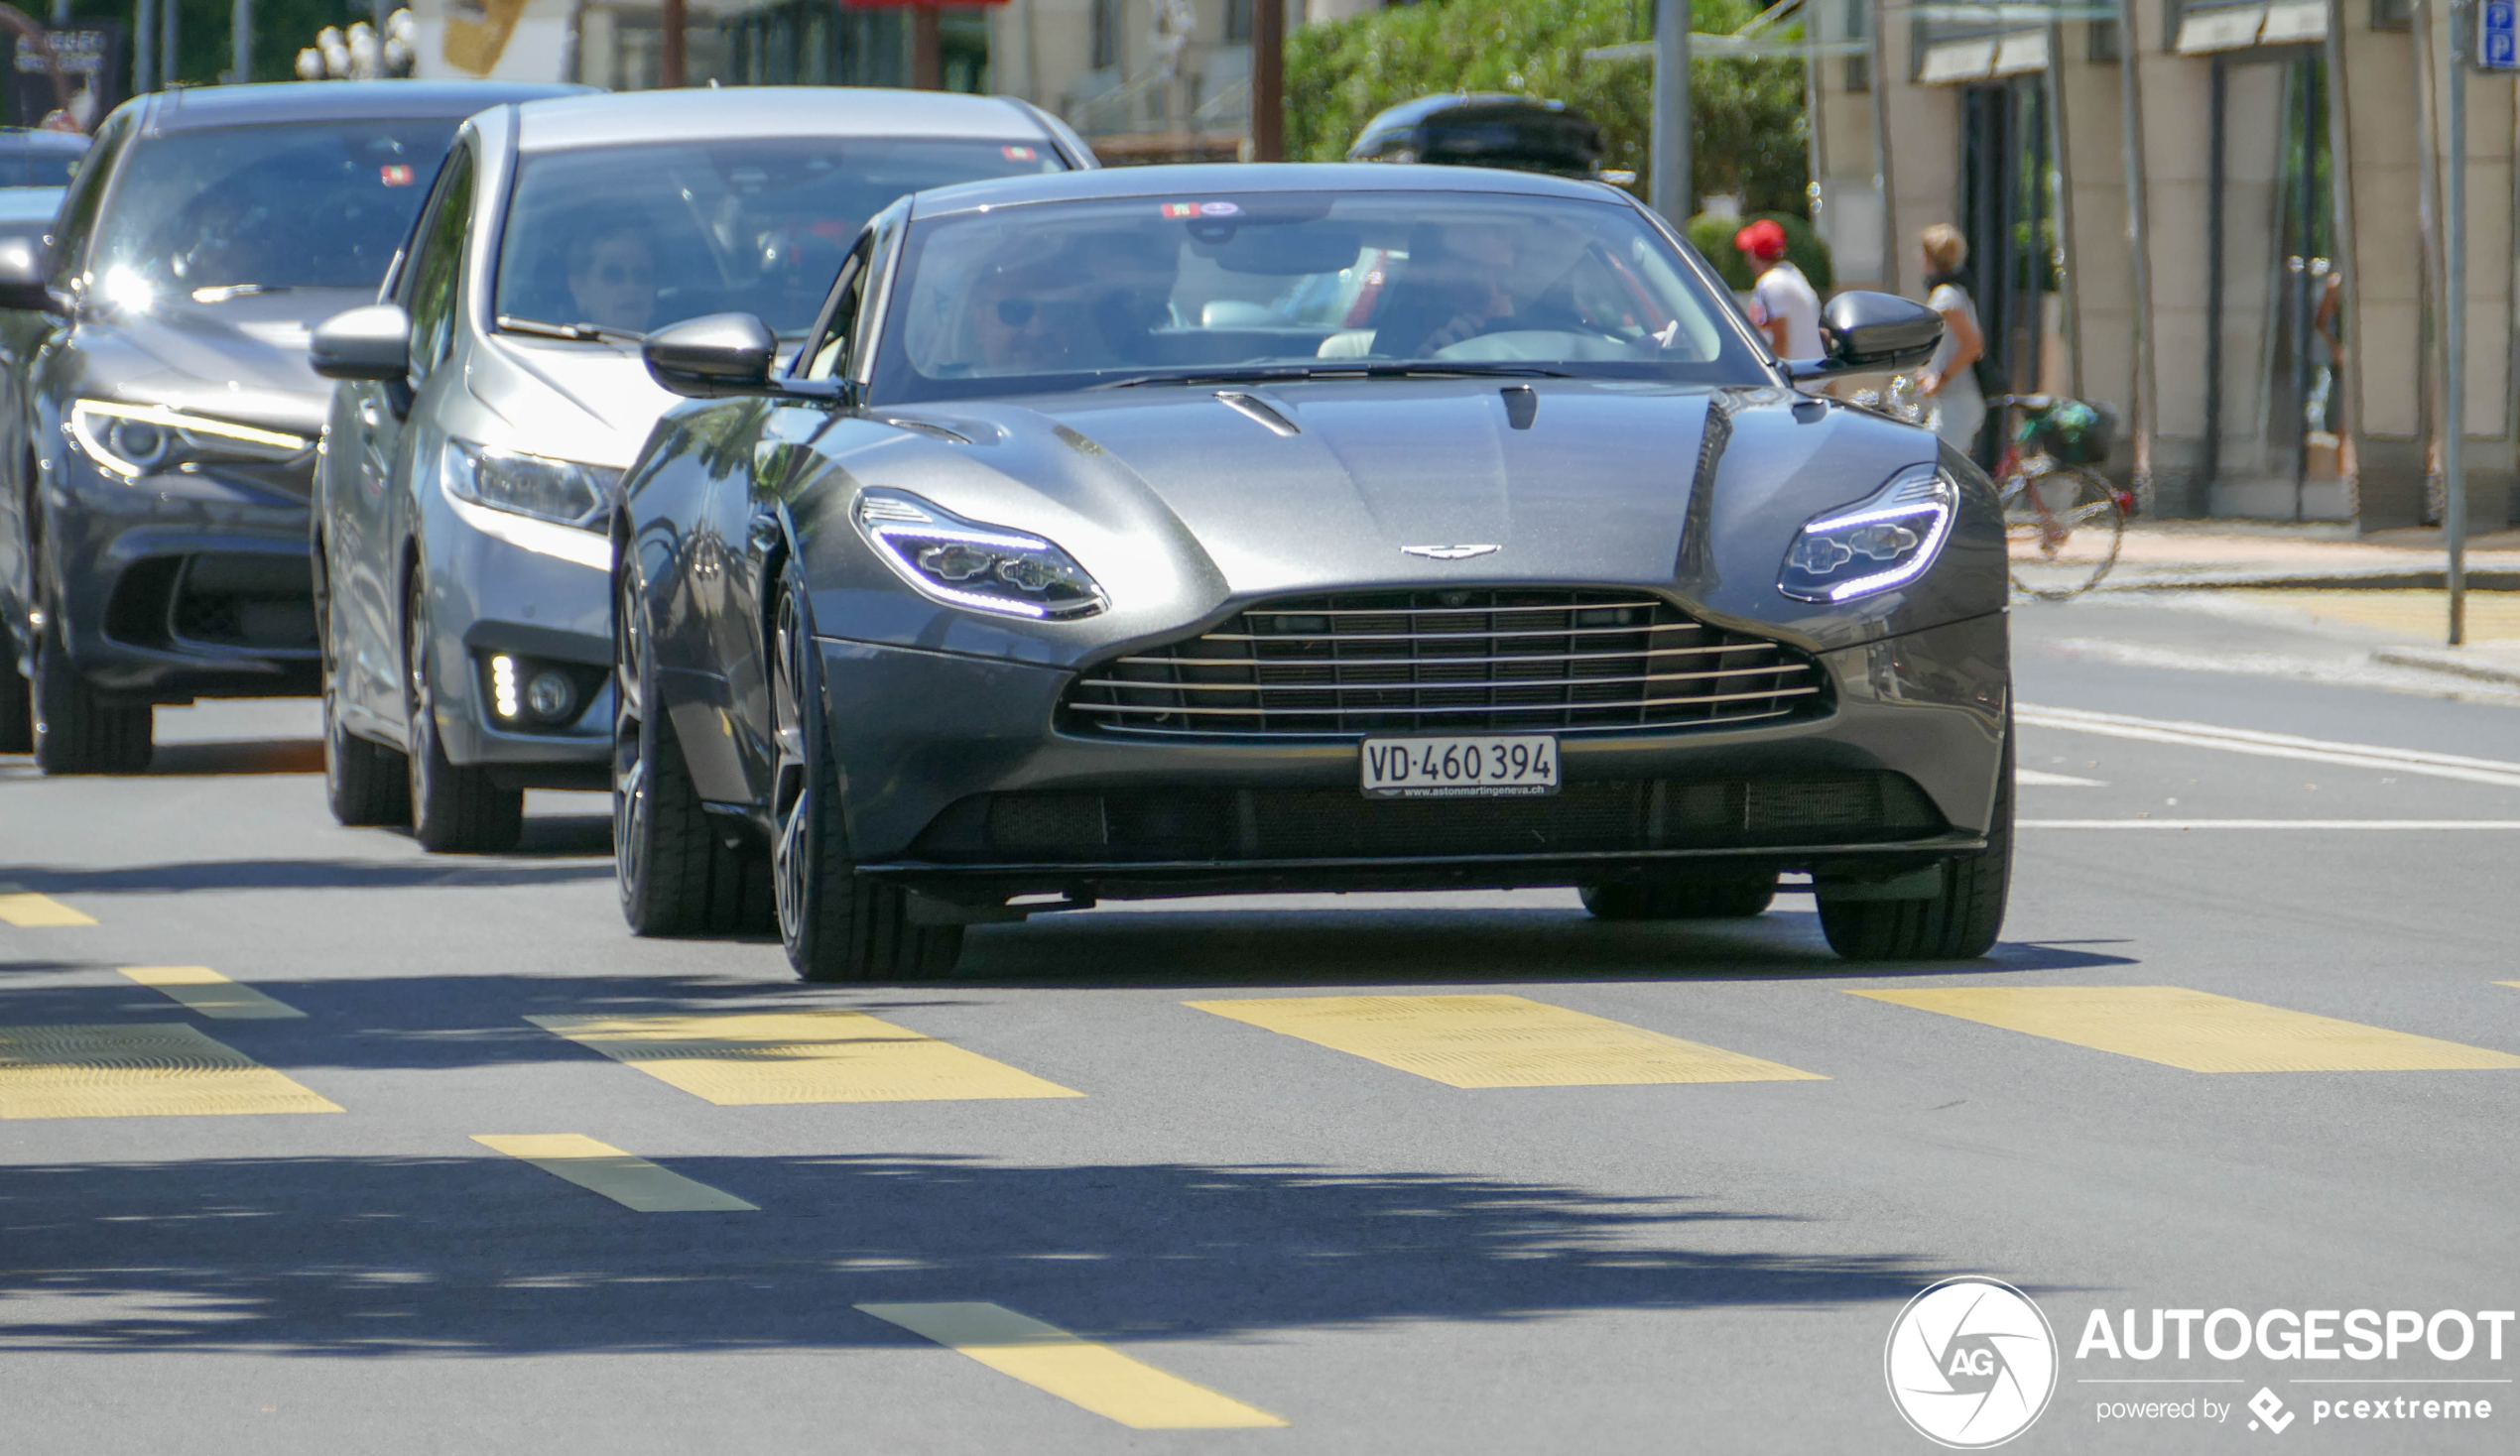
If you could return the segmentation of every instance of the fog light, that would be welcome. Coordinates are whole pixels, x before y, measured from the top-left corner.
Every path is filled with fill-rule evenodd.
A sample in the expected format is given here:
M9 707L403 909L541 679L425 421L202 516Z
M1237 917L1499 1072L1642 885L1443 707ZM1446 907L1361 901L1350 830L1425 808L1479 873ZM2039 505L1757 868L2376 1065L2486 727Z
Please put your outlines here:
M512 720L520 715L520 707L517 674L517 665L514 659L505 655L493 656L490 664L495 710L500 718Z
M567 675L556 669L545 669L535 674L528 682L525 696L526 704L538 718L554 721L564 720L574 705L575 689Z

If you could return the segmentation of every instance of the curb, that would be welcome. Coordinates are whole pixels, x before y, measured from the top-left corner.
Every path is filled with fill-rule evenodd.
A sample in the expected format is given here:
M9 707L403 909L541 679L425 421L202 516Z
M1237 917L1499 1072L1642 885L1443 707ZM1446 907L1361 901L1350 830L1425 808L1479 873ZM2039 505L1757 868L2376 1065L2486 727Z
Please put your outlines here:
M2474 648L2378 648L2370 654L2374 664L2428 670L2508 687L2520 688L2520 654L2509 654L2498 660L2473 656Z
M2092 593L2175 590L2276 589L2281 590L2344 589L2379 590L2447 590L2447 570L2442 568L2400 568L2318 574L2291 572L2198 576L2139 576L2105 579ZM2520 570L2490 569L2465 572L2466 588L2479 591L2520 591Z

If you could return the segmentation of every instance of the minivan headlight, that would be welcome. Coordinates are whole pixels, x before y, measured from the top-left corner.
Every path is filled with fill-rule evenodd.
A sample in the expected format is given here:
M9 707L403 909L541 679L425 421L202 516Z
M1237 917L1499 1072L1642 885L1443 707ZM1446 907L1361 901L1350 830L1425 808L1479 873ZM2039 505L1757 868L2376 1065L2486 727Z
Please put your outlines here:
M194 415L168 407L81 398L73 402L66 428L80 450L106 470L125 479L204 463L286 463L306 454L315 441L297 434Z
M593 529L603 517L622 472L606 467L491 448L448 437L441 454L441 479L448 494L462 501L568 526Z
M855 515L861 529L893 568L926 595L978 611L1043 620L1069 620L1101 612L1108 602L1101 588L1078 562L1053 542L1021 531L964 520L904 492L870 490L860 496Z
M1778 586L1786 596L1812 602L1840 602L1886 590L1915 579L1931 566L1949 536L1958 501L1958 486L1939 466L1925 465L1904 470L1866 501L1817 517L1804 525L1785 557Z

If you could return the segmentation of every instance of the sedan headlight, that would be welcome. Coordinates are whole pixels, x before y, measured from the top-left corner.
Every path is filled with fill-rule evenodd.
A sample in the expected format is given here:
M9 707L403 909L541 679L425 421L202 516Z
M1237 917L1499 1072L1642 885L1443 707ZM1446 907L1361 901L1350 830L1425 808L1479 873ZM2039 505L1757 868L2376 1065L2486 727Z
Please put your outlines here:
M569 526L590 529L597 525L610 503L621 472L612 468L489 448L449 437L442 450L441 467L445 490L454 498L474 504Z
M1067 620L1092 615L1108 605L1102 589L1079 564L1055 543L1018 531L963 520L903 492L869 491L860 496L856 512L858 524L888 562L916 588L938 600L979 611L1044 620Z
M1812 520L1802 528L1784 561L1778 587L1785 595L1804 601L1840 602L1892 588L1916 578L1932 565L1950 533L1958 500L1957 485L1938 467L1926 464L1903 471L1870 499Z
M145 474L209 463L286 463L306 454L315 441L297 434L204 417L166 407L81 398L73 403L66 429L81 451L109 472L130 480Z

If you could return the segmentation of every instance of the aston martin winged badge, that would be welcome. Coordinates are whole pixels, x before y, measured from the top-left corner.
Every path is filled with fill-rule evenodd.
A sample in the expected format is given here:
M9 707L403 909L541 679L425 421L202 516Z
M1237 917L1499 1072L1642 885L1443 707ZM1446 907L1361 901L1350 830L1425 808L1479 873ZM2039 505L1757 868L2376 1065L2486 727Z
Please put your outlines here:
M1435 545L1405 546L1399 548L1405 553L1440 560L1459 560L1491 554L1501 549L1499 545L1486 544L1482 545Z

